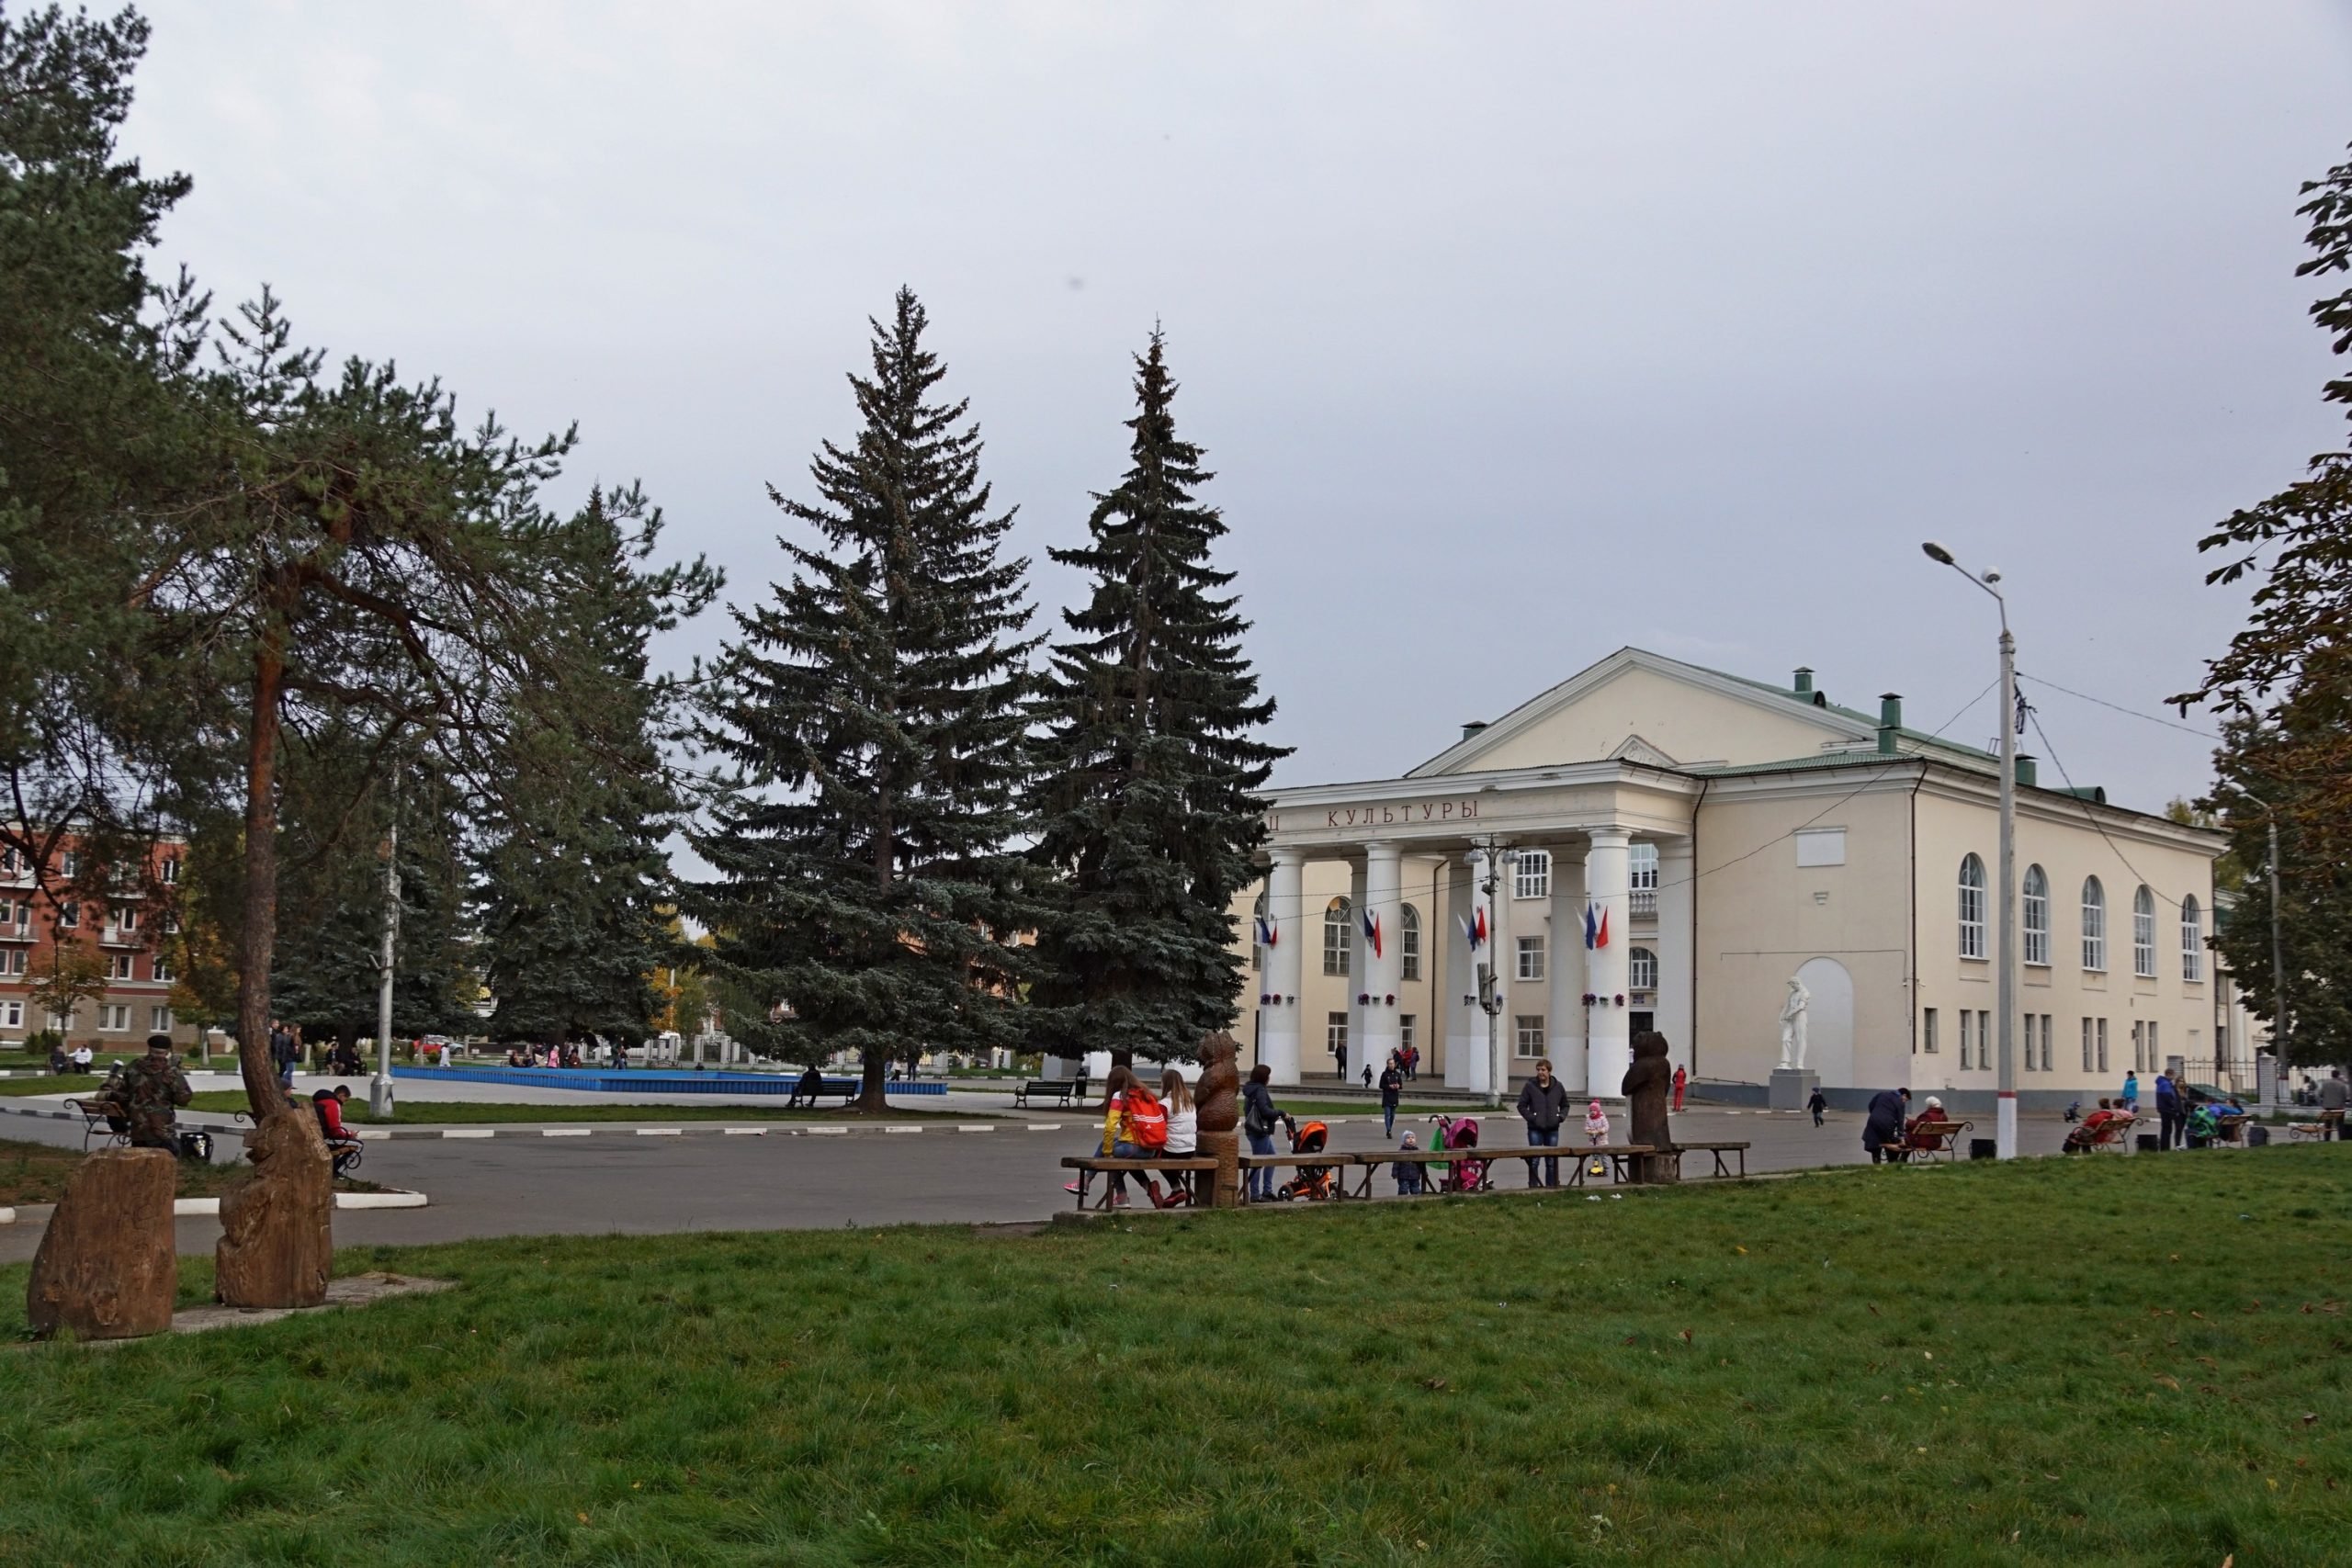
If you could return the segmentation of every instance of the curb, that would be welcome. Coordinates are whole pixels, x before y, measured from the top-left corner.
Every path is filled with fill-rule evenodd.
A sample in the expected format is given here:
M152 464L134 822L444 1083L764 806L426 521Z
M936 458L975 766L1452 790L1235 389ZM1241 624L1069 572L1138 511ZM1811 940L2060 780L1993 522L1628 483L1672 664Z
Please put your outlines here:
M391 1190L380 1192L337 1192L334 1206L338 1210L413 1209L428 1206L429 1199L424 1192L403 1190ZM220 1201L220 1197L178 1199L174 1200L174 1217L218 1217ZM0 1225L13 1224L18 1220L18 1210L0 1207Z

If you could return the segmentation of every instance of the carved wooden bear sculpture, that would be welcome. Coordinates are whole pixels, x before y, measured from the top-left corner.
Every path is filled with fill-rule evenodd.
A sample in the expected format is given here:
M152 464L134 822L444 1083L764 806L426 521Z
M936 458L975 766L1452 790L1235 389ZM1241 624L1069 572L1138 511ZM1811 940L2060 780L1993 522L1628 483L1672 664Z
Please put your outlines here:
M1194 1089L1198 1130L1203 1133L1233 1131L1238 1125L1239 1080L1237 1066L1238 1042L1227 1032L1205 1036L1195 1053L1203 1070Z

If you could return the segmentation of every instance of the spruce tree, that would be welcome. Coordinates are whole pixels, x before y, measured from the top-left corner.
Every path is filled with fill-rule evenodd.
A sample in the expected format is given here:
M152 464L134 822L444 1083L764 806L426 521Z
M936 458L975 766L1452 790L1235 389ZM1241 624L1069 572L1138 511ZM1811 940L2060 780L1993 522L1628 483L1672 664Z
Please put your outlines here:
M680 730L680 682L650 672L649 639L705 608L719 585L718 574L701 561L641 570L663 524L635 487L610 494L597 491L566 530L564 547L580 589L565 607L563 633L599 693L589 729L564 719L577 709L541 713L526 701L503 742L508 765L527 787L513 790L487 824L479 851L476 891L483 977L496 1002L488 1029L493 1038L548 1044L596 1036L642 1042L660 1007L652 975L680 958L665 840L682 826L687 799L663 753Z
M1040 829L1034 857L1059 877L1058 896L1038 931L1040 976L1032 994L1046 1032L1069 1054L1095 1045L1165 1059L1189 1055L1204 1032L1230 1026L1242 978L1229 909L1234 896L1256 877L1251 857L1265 835L1256 792L1283 750L1252 737L1273 716L1245 656L1233 574L1212 565L1212 550L1227 531L1219 511L1197 498L1208 479L1199 447L1177 435L1163 338L1156 329L1136 365L1130 468L1114 489L1095 497L1087 546L1050 554L1092 578L1090 602L1064 616L1075 637L1057 645L1039 713L1044 727L1035 797Z
M922 344L927 316L910 290L900 289L889 324L874 322L870 374L850 378L862 428L847 446L825 443L811 466L817 502L770 496L811 540L779 539L791 572L765 604L734 613L741 634L722 656L710 687L706 742L741 771L741 787L693 842L716 873L687 906L714 933L717 971L769 1003L773 1021L753 1037L801 1061L844 1050L862 1055L865 1109L883 1111L886 1064L927 1050L981 1049L1011 1041L1021 955L1011 938L1027 920L1023 863L1007 846L1021 829L1031 657L1023 560L999 558L1012 512L994 512L967 403L938 400L944 367Z

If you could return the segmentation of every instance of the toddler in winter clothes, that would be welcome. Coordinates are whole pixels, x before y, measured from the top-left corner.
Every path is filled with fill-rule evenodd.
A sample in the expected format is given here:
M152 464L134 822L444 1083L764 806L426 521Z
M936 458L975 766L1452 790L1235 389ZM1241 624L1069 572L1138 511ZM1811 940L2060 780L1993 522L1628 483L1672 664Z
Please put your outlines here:
M1398 1196L1413 1196L1422 1193L1425 1170L1419 1163L1399 1161L1392 1166ZM1399 1145L1401 1151L1416 1151L1419 1146L1414 1134L1408 1130L1404 1135Z
M1610 1140L1610 1122L1599 1100L1593 1100L1589 1103L1589 1109L1584 1126L1589 1145L1605 1145Z

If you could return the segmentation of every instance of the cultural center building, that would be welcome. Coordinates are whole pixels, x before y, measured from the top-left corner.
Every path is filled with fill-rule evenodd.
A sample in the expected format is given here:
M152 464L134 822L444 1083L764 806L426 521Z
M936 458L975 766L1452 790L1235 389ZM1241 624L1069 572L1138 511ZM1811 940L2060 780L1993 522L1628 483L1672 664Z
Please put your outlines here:
M1266 796L1265 878L1234 907L1250 965L1240 1032L1279 1084L1378 1066L1393 1050L1418 1048L1423 1075L1465 1089L1524 1077L1545 1056L1574 1094L1614 1095L1637 1030L1657 1028L1695 1079L1760 1088L1782 1058L1781 1012L1797 981L1805 998L1806 1066L1842 1104L1898 1084L1941 1094L1953 1106L1989 1105L1995 1083L1998 756L1906 727L1899 695L1880 695L1872 711L1835 704L1804 668L1783 684L1726 674L1625 648L1490 722L1465 724L1458 743L1393 778L1280 789ZM2102 790L2046 788L2031 758L2018 759L2018 813L2020 966L2018 1089L2025 1104L2062 1105L2180 1060L2200 1077L2233 1051L2212 935L2212 865L2223 837L2109 801ZM1480 967L1490 969L1493 1017L1480 1005Z

